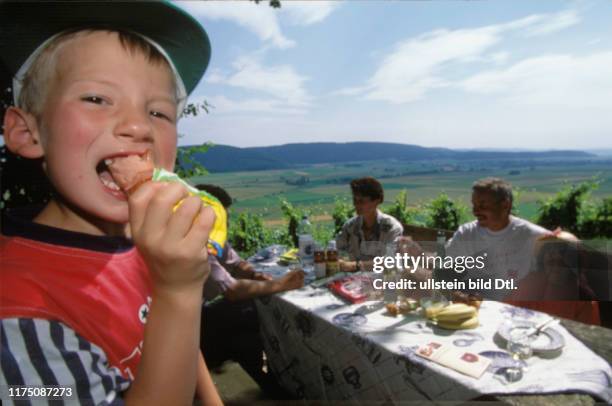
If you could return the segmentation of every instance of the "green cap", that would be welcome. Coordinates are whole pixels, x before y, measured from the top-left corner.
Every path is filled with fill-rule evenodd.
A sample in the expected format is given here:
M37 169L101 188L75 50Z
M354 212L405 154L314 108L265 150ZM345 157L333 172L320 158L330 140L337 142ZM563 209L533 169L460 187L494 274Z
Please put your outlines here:
M210 42L204 29L197 20L185 11L167 1L117 1L99 0L23 1L0 1L0 95L12 86L13 80L23 65L38 48L53 36L66 30L98 28L130 31L142 36L162 49L175 71L187 94L191 93L202 77L210 60Z

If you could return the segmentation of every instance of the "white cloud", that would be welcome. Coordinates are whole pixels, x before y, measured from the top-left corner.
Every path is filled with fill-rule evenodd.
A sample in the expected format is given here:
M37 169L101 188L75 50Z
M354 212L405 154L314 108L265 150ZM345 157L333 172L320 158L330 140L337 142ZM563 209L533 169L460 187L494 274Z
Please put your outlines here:
M284 35L281 29L280 18L285 15L288 23L303 26L314 24L323 21L338 7L340 3L327 1L283 1L280 9L270 8L266 2L259 4L249 1L183 1L178 3L183 8L187 10L196 17L215 20L226 20L231 21L243 27L257 35L262 41L270 43L277 48L284 49L295 46L295 42Z
M612 52L599 52L583 57L577 57L569 55L551 55L526 59L504 69L487 71L473 76L461 82L459 86L466 91L483 94L497 94L515 103L531 105L538 105L561 106L579 108L608 108L610 104L610 96L612 92L612 76L608 70L612 63Z
M222 95L209 97L205 100L214 107L210 110L210 115L241 113L264 113L289 115L305 114L306 110L300 107L287 105L278 99L268 98L241 98L238 100L232 99Z
M394 103L403 103L418 100L424 93L433 88L445 86L445 82L438 73L445 63L453 61L463 61L479 56L485 50L498 41L494 31L489 28L484 28L473 30L458 30L454 31L440 30L424 34L416 38L408 40L398 44L393 52L385 58L374 75L368 82L369 92L364 96L368 99L388 101Z
M579 23L582 20L574 10L569 10L546 16L540 16L539 24L535 24L526 30L525 35L529 37L534 36L546 35L557 32L575 25Z
M587 42L587 45L591 46L600 44L602 41L602 39L600 38L593 38Z
M211 73L206 80L210 83L221 84L235 87L260 93L264 93L274 98L291 107L304 107L310 104L310 97L304 87L304 85L308 78L299 74L290 65L264 66L254 57L248 56L237 59L232 65L234 71L230 74L224 74L217 70Z
M326 18L342 4L337 1L308 1L292 0L288 1L282 2L281 13L286 14L290 22L296 25L311 25L322 21Z
M185 9L195 16L201 18L206 18L214 20L229 20L251 31L255 34L263 41L269 41L275 46L282 49L295 46L295 42L285 37L281 31L275 10L266 4L259 4L249 1L232 2L212 1L185 1L179 3L181 7Z
M533 15L505 23L475 28L452 30L436 30L399 42L389 54L384 58L371 78L363 85L337 90L332 94L343 95L361 95L364 99L385 101L390 103L399 104L413 102L422 98L428 92L438 88L452 86L453 81L447 77L452 68L459 64L474 63L492 63L498 65L506 63L509 59L509 53L504 51L489 52L504 39L503 35L511 31L526 36L531 36L549 34L578 23L580 19L574 11L565 11L561 13Z

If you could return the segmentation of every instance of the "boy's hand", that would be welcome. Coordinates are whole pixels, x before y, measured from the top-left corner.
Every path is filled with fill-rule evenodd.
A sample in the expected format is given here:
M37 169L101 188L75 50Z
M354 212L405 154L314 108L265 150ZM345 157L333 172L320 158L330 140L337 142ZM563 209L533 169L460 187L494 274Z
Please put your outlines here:
M179 293L201 289L210 269L208 264L207 241L216 216L211 208L203 206L201 199L195 196L189 197L186 189L178 183L148 182L139 187L129 198L130 222L132 238L150 269L155 288L160 293ZM174 206L183 199L185 199L177 209L173 211Z

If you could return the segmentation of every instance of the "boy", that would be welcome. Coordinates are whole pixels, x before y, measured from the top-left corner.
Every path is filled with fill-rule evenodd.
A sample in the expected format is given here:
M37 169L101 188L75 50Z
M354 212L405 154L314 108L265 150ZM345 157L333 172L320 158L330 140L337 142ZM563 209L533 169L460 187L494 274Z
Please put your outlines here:
M187 14L166 2L96 2L54 3L0 2L0 58L13 76L14 107L7 108L4 119L4 140L8 149L23 158L42 159L44 170L54 188L53 198L39 211L7 213L0 242L0 325L2 342L0 388L18 384L25 387L57 385L66 388L64 396L72 403L76 398L85 403L191 404L196 389L205 404L221 403L199 352L199 340L202 287L209 273L206 244L215 214L179 185L147 182L128 196L118 188L105 165L107 158L151 154L156 166L172 169L176 155L177 134L176 123L186 97L204 73L211 52L205 30ZM184 203L173 213L175 203L184 198ZM1 393L3 401L14 393Z

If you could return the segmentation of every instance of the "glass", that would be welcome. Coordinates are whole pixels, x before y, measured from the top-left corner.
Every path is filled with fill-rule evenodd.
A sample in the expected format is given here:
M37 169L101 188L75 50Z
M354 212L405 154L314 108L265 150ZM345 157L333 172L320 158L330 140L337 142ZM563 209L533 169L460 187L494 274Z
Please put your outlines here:
M510 353L515 359L526 359L532 356L533 352L531 345L533 341L533 336L528 333L534 329L530 328L512 328L509 333L509 337L507 345L507 349Z
M506 349L511 355L515 365L507 368L505 372L506 378L509 382L514 382L523 378L523 363L521 360L527 359L533 355L532 344L535 338L533 334L533 328L530 323L523 320L514 319L506 321L509 325Z
M395 303L398 298L398 291L396 287L398 280L398 274L395 268L391 269L386 269L383 274L383 284L384 288L383 299L385 303ZM394 288L389 288L388 282L393 284Z
M398 279L398 271L395 263L393 267L388 268L386 266L383 272L383 287L384 285L383 299L384 303L393 303L397 302L398 296L397 289L393 288L394 289L389 288L389 283L392 283L394 287L397 285ZM385 245L385 256L388 257L394 258L396 254L397 250L397 244L394 242Z

